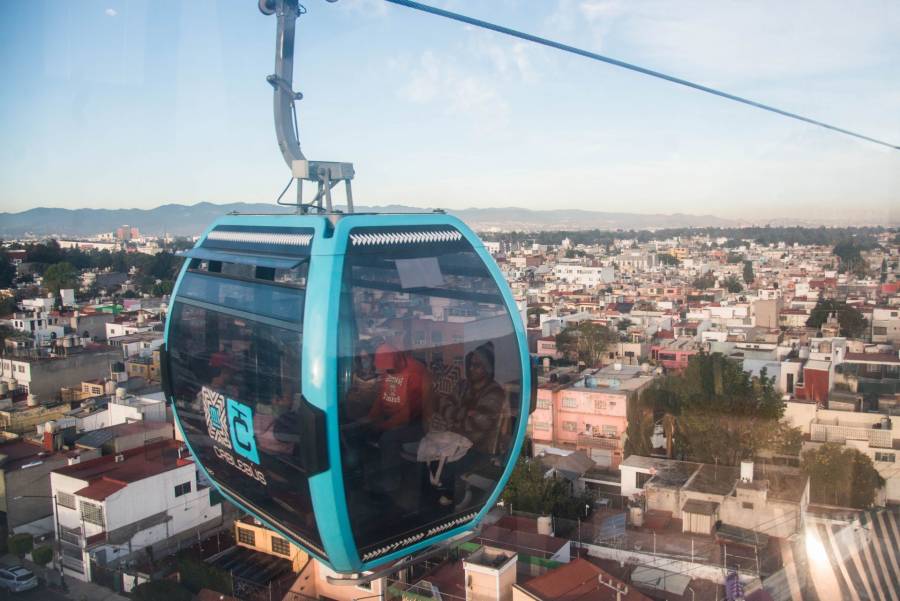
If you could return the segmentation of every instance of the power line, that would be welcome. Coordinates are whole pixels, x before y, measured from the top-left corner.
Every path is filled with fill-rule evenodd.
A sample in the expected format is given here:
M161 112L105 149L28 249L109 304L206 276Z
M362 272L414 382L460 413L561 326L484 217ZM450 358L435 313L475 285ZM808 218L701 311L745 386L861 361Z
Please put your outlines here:
M680 78L576 47L457 13L441 9L410 0L384 0L387 2L471 25L598 61L677 84L797 120L893 149L900 150L900 146L871 137L765 104Z

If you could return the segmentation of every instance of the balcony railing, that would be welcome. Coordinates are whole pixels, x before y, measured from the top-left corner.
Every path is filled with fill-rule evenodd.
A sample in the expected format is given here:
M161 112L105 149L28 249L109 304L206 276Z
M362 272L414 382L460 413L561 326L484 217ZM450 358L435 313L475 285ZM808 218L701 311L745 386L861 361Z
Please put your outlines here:
M577 445L591 448L609 450L617 450L621 448L621 440L619 436L611 437L598 435L580 434L577 438Z
M833 442L844 443L849 440L867 441L870 447L883 448L892 448L892 431L888 429L880 429L864 425L852 425L837 423L826 423L822 420L811 423L811 440L818 442Z

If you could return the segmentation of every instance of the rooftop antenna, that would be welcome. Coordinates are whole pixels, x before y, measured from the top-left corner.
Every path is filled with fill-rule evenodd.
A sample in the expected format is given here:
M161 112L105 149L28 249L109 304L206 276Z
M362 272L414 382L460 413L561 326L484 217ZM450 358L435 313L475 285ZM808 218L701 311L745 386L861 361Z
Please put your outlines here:
M332 201L332 188L343 180L345 184L347 212L354 212L351 184L354 174L353 163L308 160L302 152L299 139L299 127L295 103L303 98L303 93L293 91L293 68L296 19L307 11L298 0L258 0L259 11L266 15L277 15L275 72L266 78L273 88L273 104L276 135L280 151L291 173L291 181L296 180L297 194L295 203L282 202L279 195L278 204L295 207L298 214L306 214L312 210L318 213L335 213ZM317 186L317 193L310 203L303 203L302 190L304 181L314 182Z

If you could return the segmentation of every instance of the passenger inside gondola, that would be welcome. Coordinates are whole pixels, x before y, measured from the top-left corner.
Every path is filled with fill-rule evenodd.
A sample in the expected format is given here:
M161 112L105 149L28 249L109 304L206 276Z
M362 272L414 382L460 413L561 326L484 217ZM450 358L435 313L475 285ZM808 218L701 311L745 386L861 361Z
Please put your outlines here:
M364 248L346 258L340 324L343 334L339 349L342 368L339 384L342 467L349 515L359 549L373 549L404 537L444 531L460 520L469 520L486 505L507 463L521 382L521 372L513 322L491 275L472 248L456 243L407 246L375 251ZM362 376L370 352L377 375L374 395Z
M391 493L400 486L405 466L401 453L403 444L420 440L424 434L421 420L422 408L430 386L430 377L424 365L409 354L401 352L391 344L383 343L375 351L374 366L378 382L378 391L367 414L356 422L365 430L364 436L370 445L377 448L379 462L376 469L377 477L370 479L370 488L376 492Z
M500 435L508 426L509 407L505 391L494 379L495 367L494 346L489 340L466 355L465 362L466 379L462 382L457 395L442 395L431 419L428 435L423 438L416 452L419 461L428 461L432 484L441 492L437 502L443 506L450 506L464 497L465 484L461 477L474 469L490 465L494 457L503 450Z

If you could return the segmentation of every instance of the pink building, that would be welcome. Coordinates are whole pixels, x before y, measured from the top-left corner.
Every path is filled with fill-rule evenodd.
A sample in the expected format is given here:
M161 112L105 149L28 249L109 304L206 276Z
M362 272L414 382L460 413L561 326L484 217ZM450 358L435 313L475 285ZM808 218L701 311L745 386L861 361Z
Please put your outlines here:
M658 343L651 346L650 353L651 359L655 361L667 370L679 372L686 368L691 357L699 353L700 349L699 345L693 337L680 337L672 339L663 339Z
M538 391L537 408L531 417L531 434L536 453L547 446L584 450L600 467L617 468L622 459L625 432L627 425L627 400L637 394L653 380L653 375L636 366L617 366L584 371L574 382L565 384L543 384Z

